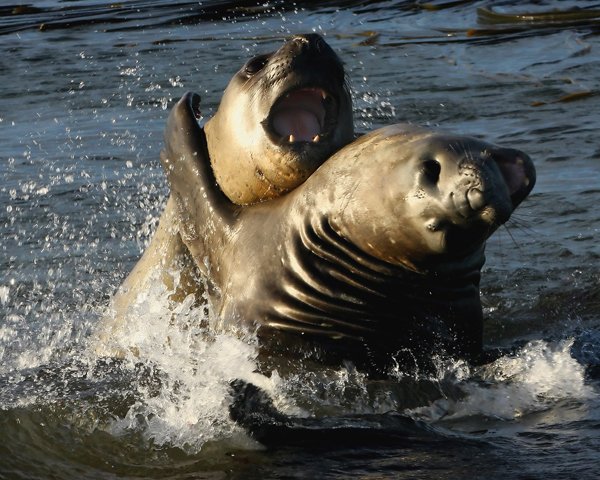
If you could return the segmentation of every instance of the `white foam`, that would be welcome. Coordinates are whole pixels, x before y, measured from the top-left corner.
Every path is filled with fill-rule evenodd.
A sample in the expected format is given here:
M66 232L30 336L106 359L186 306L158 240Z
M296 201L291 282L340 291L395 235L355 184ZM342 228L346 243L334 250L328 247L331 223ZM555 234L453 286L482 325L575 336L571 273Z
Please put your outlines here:
M108 429L111 433L118 435L132 430L141 432L155 444L174 446L198 452L207 441L237 437L239 441L249 442L242 431L230 420L228 407L231 402L229 386L230 381L238 378L258 385L268 391L273 391L271 380L255 372L257 351L254 340L248 336L239 338L231 334L216 333L208 327L207 305L194 306L194 299L191 295L178 305L171 304L164 286L158 281L151 290L140 295L128 313L127 320L115 333L111 341L113 347L125 352L132 368L139 362L157 371L160 378L160 388L156 391L142 386L139 391L141 399L130 408L125 418L115 420Z
M174 446L198 452L207 441L226 438L240 434L240 430L229 418L228 406L231 401L229 390L229 380L245 376L251 378L255 367L253 347L242 341L227 335L220 335L205 344L201 350L192 352L177 348L172 348L174 341L168 347L156 349L152 357L160 371L161 385L158 393L145 390L142 400L132 406L124 419L116 421L112 427L112 433L118 433L129 430L139 430L156 444Z
M412 414L427 421L456 419L481 415L506 420L512 420L533 412L540 411L559 401L566 400L586 401L594 395L592 388L585 383L584 368L569 354L574 340L568 339L553 343L542 341L530 342L515 355L502 357L460 384L464 397L458 399L446 398L435 401L431 405L413 410Z
M4 305L8 302L10 290L10 286L0 286L0 302L3 306Z

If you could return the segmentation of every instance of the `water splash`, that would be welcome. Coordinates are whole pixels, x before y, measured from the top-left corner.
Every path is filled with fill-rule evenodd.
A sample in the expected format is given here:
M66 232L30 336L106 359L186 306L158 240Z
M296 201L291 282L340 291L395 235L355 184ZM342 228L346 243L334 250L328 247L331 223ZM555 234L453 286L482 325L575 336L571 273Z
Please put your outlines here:
M147 292L135 305L133 316L139 319L119 334L124 350L135 344L135 355L128 354L132 365L141 360L160 373L161 387L154 391L144 388L138 392L138 399L123 417L115 420L108 429L114 436L137 430L158 446L175 446L197 453L208 441L245 438L241 429L229 419L229 407L232 401L230 382L236 379L255 384L268 394L277 410L291 418L326 418L356 415L366 417L396 412L432 424L449 421L459 426L481 417L506 422L548 409L564 401L585 403L595 396L593 387L586 383L585 367L572 356L573 338L552 342L536 341L483 367L473 367L462 361L439 357L436 372L408 374L397 369L388 380L372 380L349 363L337 368L303 364L297 368L272 363L270 372L262 373L255 339L211 330L211 312L208 306L196 307L191 297L176 307L169 303L164 287L156 286L156 291Z
M253 336L238 337L232 334L215 332L211 327L211 310L207 304L196 306L194 296L190 295L178 305L168 299L169 292L161 282L155 282L153 288L140 294L127 315L126 321L113 332L110 344L102 346L104 351L112 350L124 355L130 369L135 369L141 363L158 377L158 385L142 385L136 392L136 400L122 418L117 418L106 428L111 435L119 436L133 432L141 433L146 439L159 446L174 446L192 452L199 452L208 441L228 439L248 446L249 440L230 418L228 408L231 402L230 382L235 379L242 379L272 391L273 381L255 372L258 352Z
M427 421L454 420L480 416L504 420L514 420L532 413L544 410L562 401L586 402L595 396L593 388L586 383L584 366L577 362L571 355L574 339L566 339L557 342L535 341L529 343L514 355L503 356L491 364L468 373L460 386L461 394L459 398L446 397L436 401L430 405L413 410L412 414ZM460 365L461 376L465 377L464 365Z
M220 335L205 343L192 360L188 352L175 350L169 347L155 351L154 360L161 362L156 365L160 379L160 387L157 391L146 387L139 391L140 397L129 409L124 417L116 419L107 429L111 434L118 436L134 431L141 432L146 439L159 446L175 446L191 452L199 452L207 441L229 439L236 436L238 441L243 441L244 434L229 418L228 407L231 401L229 386L230 380L241 376L252 378L255 365L253 361L254 349L242 341L226 335ZM143 362L147 365L153 365L153 362Z

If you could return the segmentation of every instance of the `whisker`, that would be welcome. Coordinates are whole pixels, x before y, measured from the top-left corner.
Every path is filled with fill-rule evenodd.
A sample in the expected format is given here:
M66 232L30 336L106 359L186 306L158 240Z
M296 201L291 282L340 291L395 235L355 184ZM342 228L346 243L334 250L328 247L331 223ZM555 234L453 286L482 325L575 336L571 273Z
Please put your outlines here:
M520 250L521 247L520 246L514 237L512 233L506 224L504 226L505 231L507 232L513 243L516 248Z
M535 215L532 213L527 213L522 211L521 207L520 206L518 210L519 212L517 219L518 218L524 217L527 219L534 218L538 218L539 216L540 215Z
M535 237L545 237L548 235L538 231L529 224L518 219L511 218L510 221L503 225L506 230L512 229L515 230L515 229L527 234L527 235Z
M527 218L522 218L522 216L519 211L519 215L512 215L508 223L510 224L514 224L519 227L524 228L531 229L529 230L535 231L535 230Z
M523 218L519 211L519 215L512 215L510 218L509 222L512 222L526 226L531 226L529 225L530 221L529 218ZM531 217L531 216L532 215L528 216Z

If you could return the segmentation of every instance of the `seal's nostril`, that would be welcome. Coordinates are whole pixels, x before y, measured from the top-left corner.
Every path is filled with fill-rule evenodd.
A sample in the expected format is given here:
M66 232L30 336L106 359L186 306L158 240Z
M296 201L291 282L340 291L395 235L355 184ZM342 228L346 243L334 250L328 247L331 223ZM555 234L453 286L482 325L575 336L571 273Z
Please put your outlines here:
M471 188L467 193L467 199L472 210L477 211L483 209L486 205L485 197L482 191L476 188Z
M322 38L318 36L314 42L314 45L317 51L321 52L324 48L324 42Z
M297 36L293 38L293 42L294 41L300 44L308 44L310 43L309 39L304 36Z
M321 52L327 50L327 46L325 42L321 36L317 34L307 34L303 35L296 35L292 40L299 45L303 49L314 50L312 51Z
M433 159L428 159L423 164L422 170L424 174L426 179L433 184L437 184L438 183L441 171L441 165L437 160Z

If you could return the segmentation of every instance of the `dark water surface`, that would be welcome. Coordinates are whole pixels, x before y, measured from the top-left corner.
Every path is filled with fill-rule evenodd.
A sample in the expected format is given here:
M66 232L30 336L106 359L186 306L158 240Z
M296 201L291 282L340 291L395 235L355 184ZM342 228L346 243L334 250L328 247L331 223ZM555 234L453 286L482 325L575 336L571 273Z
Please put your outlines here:
M205 478L349 478L486 479L597 478L600 467L600 137L600 3L583 1L493 2L496 12L540 12L579 7L574 16L534 17L530 23L515 17L495 24L479 9L490 2L406 2L289 2L174 2L159 0L110 2L41 0L33 6L1 4L0 15L0 479ZM515 349L482 370L441 358L437 374L404 376L385 382L368 381L352 368L258 375L254 345L221 334L206 340L199 325L205 313L183 304L170 321L161 292L150 292L138 311L145 328L130 332L141 354L121 361L97 359L88 344L111 296L147 244L169 191L157 159L168 109L187 89L202 93L204 116L210 116L228 79L250 55L275 49L289 33L321 32L346 63L355 100L355 119L360 131L402 121L437 126L523 149L534 159L538 172L537 187L509 224L490 239L482 284L486 343ZM310 429L261 447L229 419L229 380L242 377L268 390L279 410L298 419L315 419Z

